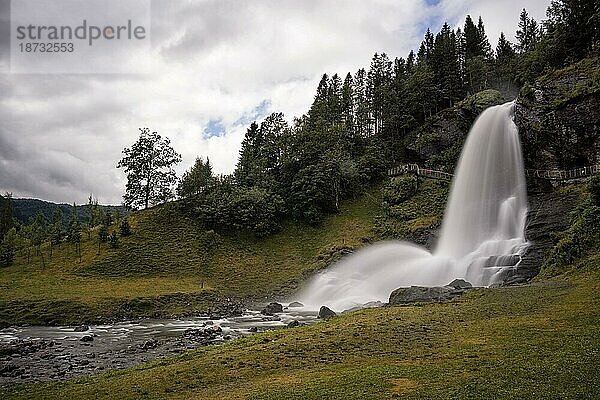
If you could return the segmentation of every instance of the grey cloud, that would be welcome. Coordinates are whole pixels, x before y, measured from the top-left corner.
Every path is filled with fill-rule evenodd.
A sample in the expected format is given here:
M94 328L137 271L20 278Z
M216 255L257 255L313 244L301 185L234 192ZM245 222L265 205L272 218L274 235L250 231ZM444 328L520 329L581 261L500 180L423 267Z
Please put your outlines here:
M517 22L507 20L513 16L485 16L484 12L493 8L493 0L447 0L436 6L427 6L423 0L331 1L310 1L222 0L186 1L152 0L152 39L155 56L133 60L138 63L153 66L153 74L35 75L0 74L0 191L9 190L20 196L29 196L64 202L85 201L90 192L97 194L103 202L120 203L124 185L124 175L115 168L123 147L130 145L137 137L137 128L146 126L171 139L175 149L183 153L184 161L178 168L181 172L194 161L196 155L209 156L218 173L232 172L246 127L242 123L272 111L284 111L289 119L305 112L312 101L316 85L323 72L344 74L369 64L372 53L385 51L392 56L405 56L411 48L417 48L421 39L423 23L431 18L453 18L450 22L463 20L467 12L481 12L491 26ZM225 134L206 138L202 134L211 121L221 121ZM117 62L125 61L122 54L109 54Z

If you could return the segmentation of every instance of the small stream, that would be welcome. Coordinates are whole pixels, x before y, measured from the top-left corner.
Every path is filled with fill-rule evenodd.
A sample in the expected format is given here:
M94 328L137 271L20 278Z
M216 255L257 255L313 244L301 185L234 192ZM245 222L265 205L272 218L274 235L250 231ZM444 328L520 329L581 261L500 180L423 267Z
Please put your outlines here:
M0 330L0 386L18 383L67 379L78 376L95 374L109 369L129 367L158 358L164 357L207 345L220 344L232 339L264 331L285 328L291 323L297 326L317 322L317 313L300 308L285 308L283 312L270 316L255 310L246 310L241 316L213 319L206 317L194 317L175 319L146 319L108 324L74 327L70 326L33 326L11 327Z

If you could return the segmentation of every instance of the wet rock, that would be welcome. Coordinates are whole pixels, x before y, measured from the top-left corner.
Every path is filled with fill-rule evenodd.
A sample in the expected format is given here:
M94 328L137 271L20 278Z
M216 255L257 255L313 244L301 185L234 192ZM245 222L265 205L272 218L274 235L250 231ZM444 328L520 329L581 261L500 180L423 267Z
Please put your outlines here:
M90 335L86 335L80 338L81 343L82 342L91 342L95 339Z
M153 339L148 339L150 340L147 340L140 346L142 350L147 350L156 348L158 345L159 344L157 340Z
M430 287L412 286L410 287L405 287L396 289L390 294L389 305L396 305L419 302L442 302L451 300L463 294L466 291L447 286L443 287Z
M12 372L19 368L14 364L12 363L7 363L1 366L0 367L0 376L11 376Z
M300 303L301 302L293 301L295 302L291 302L288 306L289 308L298 307L304 307L304 304Z
M529 244L525 253L521 257L521 261L515 268L507 269L500 278L497 286L503 286L526 283L538 274L546 256L558 241L556 233L566 230L570 225L570 215L576 208L578 196L573 193L564 195L554 192L552 193L540 193L528 194L529 209L528 220L525 234Z
M89 326L85 325L83 325L75 327L74 332L85 332L89 330Z
M298 320L293 320L287 324L287 328L293 328L298 327L302 325Z
M203 331L205 335L214 335L218 334L222 332L222 328L220 326L216 325L212 326L204 329L204 331Z
M452 287L456 289L470 289L473 287L471 283L462 279L454 279L452 282L445 286L447 286Z
M318 316L319 319L328 319L337 315L336 313L327 307L325 306L321 306Z
M264 315L273 315L277 313L281 313L283 311L283 307L281 304L274 302L267 304L267 306L260 312Z
M255 326L252 327L248 329L250 330L248 331L253 332L258 332L258 328Z

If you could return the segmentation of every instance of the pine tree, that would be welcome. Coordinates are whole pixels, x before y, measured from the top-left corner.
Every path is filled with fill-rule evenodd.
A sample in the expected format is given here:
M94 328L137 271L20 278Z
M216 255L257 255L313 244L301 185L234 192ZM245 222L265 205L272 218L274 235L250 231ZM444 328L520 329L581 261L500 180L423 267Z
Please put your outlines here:
M56 246L62 242L64 234L63 227L63 216L62 212L60 208L56 207L53 211L52 216L52 221L49 227L50 245L50 259L52 259L53 251L53 247Z
M11 229L4 234L3 238L0 238L0 267L7 267L13 264L16 252L18 237L16 230L13 226Z
M15 222L13 212L12 193L6 192L4 196L0 195L0 242L5 234L9 231L15 226Z
M47 222L43 214L39 210L34 219L30 223L32 228L31 237L31 244L36 248L37 252L40 257L42 261L42 267L45 268L45 261L41 247L47 237L48 231L47 226Z
M77 208L74 202L71 211L67 233L68 240L75 245L75 249L80 261L81 261L81 241L82 237L81 230L81 224L77 212Z
M116 249L118 248L120 244L119 239L116 232L114 231L113 231L109 239L109 244L112 249Z
M328 86L327 101L327 114L328 116L327 121L332 124L335 123L340 123L342 120L342 82L338 74L334 74L331 78Z
M518 29L516 33L516 37L518 41L517 48L521 53L526 52L531 50L534 44L538 41L539 37L539 29L536 21L532 18L530 18L525 8L521 13L519 18Z
M341 108L342 120L345 126L346 137L348 141L354 142L354 99L353 86L354 84L352 76L349 72L345 78L342 88L341 95Z
M464 55L465 59L470 59L474 57L481 56L483 55L483 50L481 47L480 35L478 29L475 25L470 15L467 15L465 21L463 32L464 44Z
M184 198L200 194L210 186L214 179L212 171L212 167L208 158L205 163L202 158L197 157L193 166L187 171L183 175L177 187L177 193L179 197Z
M496 49L496 60L503 62L507 60L512 59L515 55L515 51L513 45L506 38L503 32L501 32Z
M310 126L314 128L315 127L325 125L329 122L329 97L331 92L329 87L330 81L329 76L324 73L318 85L314 101L308 113Z
M431 55L431 68L433 72L435 81L438 83L440 92L440 105L444 108L451 105L457 100L462 98L462 83L456 35L451 29L447 22L445 23L440 32L436 35L434 48Z
M493 55L490 43L485 32L485 29L482 17L480 16L478 20L478 24L477 29L479 42L480 44L479 46L481 50L481 55L486 59L490 59Z
M368 136L369 114L369 107L366 92L366 70L361 68L355 73L354 80L354 86L353 90L355 110L355 126L356 136L360 137L364 137Z
M545 23L545 27L555 40L557 46L556 51L562 53L554 55L560 58L574 61L582 58L600 46L600 3L596 0L553 0L550 5L547 11L548 19Z
M128 219L128 217L124 217L121 221L119 228L120 230L120 235L124 237L126 236L130 236L131 234L131 228Z

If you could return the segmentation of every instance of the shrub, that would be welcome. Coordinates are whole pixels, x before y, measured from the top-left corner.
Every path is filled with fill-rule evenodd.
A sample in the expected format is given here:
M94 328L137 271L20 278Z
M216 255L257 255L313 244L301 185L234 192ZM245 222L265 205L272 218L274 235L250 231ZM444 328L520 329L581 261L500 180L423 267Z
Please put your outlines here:
M106 242L109 238L109 234L107 226L108 225L102 224L98 232L98 237L101 243L102 242Z
M389 206L397 205L411 198L417 193L418 185L417 177L410 175L392 178L383 186L382 191L383 199Z
M110 234L109 244L111 248L116 249L119 247L119 239L117 235L116 231L113 231L111 235Z
M592 203L596 206L600 206L600 174L599 174L592 176L588 183L587 188L590 194L591 199Z
M122 236L127 236L131 235L131 229L127 217L126 217L122 219L122 220L119 227L121 237Z

